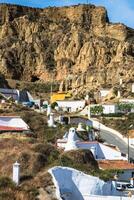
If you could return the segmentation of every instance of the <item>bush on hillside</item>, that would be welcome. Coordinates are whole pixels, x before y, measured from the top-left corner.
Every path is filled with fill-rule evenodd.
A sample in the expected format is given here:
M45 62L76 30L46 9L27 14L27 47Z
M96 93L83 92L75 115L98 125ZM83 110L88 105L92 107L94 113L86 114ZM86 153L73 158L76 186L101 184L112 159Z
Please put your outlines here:
M15 188L15 185L9 177L0 177L0 190L2 190L6 188L13 188L11 189Z
M53 145L49 144L38 144L36 145L35 145L33 149L34 151L42 154L46 156L47 158L47 160L49 164L53 162L58 159L59 155L59 152Z

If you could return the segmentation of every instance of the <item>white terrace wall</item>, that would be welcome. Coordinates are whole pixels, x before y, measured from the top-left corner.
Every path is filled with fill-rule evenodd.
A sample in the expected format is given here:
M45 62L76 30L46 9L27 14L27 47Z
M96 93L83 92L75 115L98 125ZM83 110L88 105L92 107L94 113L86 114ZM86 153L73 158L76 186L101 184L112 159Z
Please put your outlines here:
M82 196L84 197L84 200L134 200L134 197L127 197L117 196L119 197L115 196L117 197L113 196L97 196L99 195L95 196L93 196L89 195L91 196L87 195Z
M70 112L75 112L79 110L82 110L84 108L85 104L85 100L79 101L75 100L77 101L56 101L59 107L63 109L67 108L66 109L68 108Z
M97 177L94 177L83 173L83 172L76 170L72 168L57 166L58 167L51 168L49 171L49 172L52 176L54 184L56 188L56 195L58 199L61 199L61 195L65 197L67 194L68 196L69 197L64 199L73 200L93 200L93 198L89 198L95 195L103 197L105 195L113 195L113 200L114 198L114 196L122 195L122 192L118 192L115 187L115 184L112 182L105 182Z

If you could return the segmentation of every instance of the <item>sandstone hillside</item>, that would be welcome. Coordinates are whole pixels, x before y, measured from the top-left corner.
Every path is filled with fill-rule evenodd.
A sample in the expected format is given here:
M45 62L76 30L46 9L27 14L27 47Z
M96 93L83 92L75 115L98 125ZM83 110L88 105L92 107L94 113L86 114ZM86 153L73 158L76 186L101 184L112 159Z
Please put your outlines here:
M57 8L57 7L41 9L37 9L13 5L0 4L0 73L4 74L7 79L12 79L35 82L38 81L46 82L53 79L61 82L64 81L60 89L64 89L65 84L67 88L86 86L94 88L113 86L119 82L119 78L120 76L127 85L134 81L134 30L122 24L114 24L110 23L108 17L106 9L103 7L96 7L93 5L80 5L68 7Z

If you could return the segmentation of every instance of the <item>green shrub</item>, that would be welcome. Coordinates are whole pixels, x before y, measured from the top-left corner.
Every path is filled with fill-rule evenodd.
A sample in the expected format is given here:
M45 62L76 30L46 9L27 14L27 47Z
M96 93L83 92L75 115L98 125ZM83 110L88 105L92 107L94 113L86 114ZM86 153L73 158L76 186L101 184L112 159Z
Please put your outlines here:
M38 189L34 187L29 187L31 188L28 188L26 192L30 195L30 200L36 199L36 198L39 194L39 193Z
M91 107L91 114L94 115L99 115L103 113L103 109L104 109L102 105L97 105L93 107Z
M57 102L53 102L51 105L51 108L54 109L55 109L56 106L58 106Z
M23 174L25 175L21 175L20 180L21 184L23 181L27 181L33 179L33 175L31 174Z
M54 161L58 159L59 155L59 151L52 145L48 144L37 144L34 148L33 147L34 151L42 154L46 156L47 157L47 161L49 165L50 164L54 162Z
M110 113L108 114L102 114L103 117L121 117L125 115L122 113Z
M2 190L6 188L15 188L15 185L9 177L0 177L0 190Z
M15 195L13 192L8 192L10 191L6 192L8 191L0 191L0 200L16 200Z
M39 153L39 154L36 155L36 158L34 164L33 162L33 167L32 171L33 173L37 173L44 167L46 167L47 163L47 156Z

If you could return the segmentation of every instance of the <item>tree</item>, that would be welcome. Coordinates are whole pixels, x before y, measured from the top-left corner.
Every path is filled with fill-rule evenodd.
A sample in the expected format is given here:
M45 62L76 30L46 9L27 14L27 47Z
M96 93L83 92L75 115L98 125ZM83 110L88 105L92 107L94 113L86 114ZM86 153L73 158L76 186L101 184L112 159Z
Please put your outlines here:
M53 102L51 105L51 108L54 109L55 109L56 106L58 106L57 102Z
M134 104L132 103L119 103L118 106L118 110L123 112L127 114L127 113L131 111L131 109L133 109L134 108Z
M103 109L104 109L102 105L97 105L93 107L91 107L91 114L96 115L101 115L103 113Z

